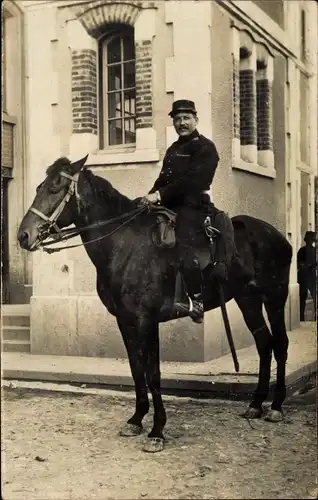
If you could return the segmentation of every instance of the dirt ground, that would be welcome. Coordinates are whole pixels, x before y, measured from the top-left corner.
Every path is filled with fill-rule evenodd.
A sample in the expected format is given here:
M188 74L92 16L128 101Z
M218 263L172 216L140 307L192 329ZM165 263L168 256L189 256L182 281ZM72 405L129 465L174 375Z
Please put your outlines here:
M291 499L316 498L317 453L315 405L314 397L306 404L295 403L285 406L285 421L275 424L262 420L252 421L253 430L241 415L247 403L219 401L198 401L187 398L165 398L168 420L166 428L166 448L160 454L146 454L140 449L151 424L152 413L146 418L143 434L136 438L118 437L118 429L133 414L134 400L126 395L105 393L88 395L56 392L33 392L19 388L4 388L2 418L2 499L7 500L34 500L139 499Z

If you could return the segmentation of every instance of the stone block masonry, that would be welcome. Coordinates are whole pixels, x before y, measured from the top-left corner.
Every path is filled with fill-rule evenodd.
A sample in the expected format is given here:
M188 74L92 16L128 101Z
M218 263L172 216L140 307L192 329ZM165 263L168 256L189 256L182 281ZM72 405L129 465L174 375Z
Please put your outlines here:
M72 105L73 127L73 133L88 133L97 134L97 68L96 51L89 49L77 51L72 51Z
M272 90L270 82L266 78L261 80L257 80L257 145L257 149L262 151L267 150L273 150L272 125Z
M256 145L257 141L256 108L256 94L255 75L255 71L249 69L247 70L241 70L240 73L239 83L240 89L240 103L239 107L240 111L240 133L241 145Z
M136 57L136 128L143 128L152 127L153 123L152 114L152 44L151 40L145 40L136 43L135 49Z
M233 101L234 123L234 138L240 139L240 82L239 65L239 61L234 59L233 64Z

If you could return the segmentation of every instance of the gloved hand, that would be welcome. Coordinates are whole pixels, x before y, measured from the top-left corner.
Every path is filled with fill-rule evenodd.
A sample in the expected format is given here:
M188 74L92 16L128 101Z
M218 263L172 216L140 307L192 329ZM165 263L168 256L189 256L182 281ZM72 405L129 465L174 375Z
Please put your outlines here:
M140 203L139 201L140 205L147 205L152 203L154 204L160 202L160 195L158 191L157 191L154 193L148 194L141 198Z

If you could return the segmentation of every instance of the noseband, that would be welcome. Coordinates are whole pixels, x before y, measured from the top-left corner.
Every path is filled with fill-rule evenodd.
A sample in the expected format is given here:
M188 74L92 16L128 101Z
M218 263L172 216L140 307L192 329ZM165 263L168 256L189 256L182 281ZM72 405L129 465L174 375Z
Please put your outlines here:
M80 199L78 191L78 181L80 172L78 172L72 176L64 172L60 172L61 176L71 180L68 190L64 197L60 203L54 211L50 217L47 216L40 211L33 207L29 210L38 216L46 222L40 227L38 238L34 245L34 246L48 237L51 233L53 229L58 235L61 231L57 224L57 221L71 197L72 197L74 193L78 202Z

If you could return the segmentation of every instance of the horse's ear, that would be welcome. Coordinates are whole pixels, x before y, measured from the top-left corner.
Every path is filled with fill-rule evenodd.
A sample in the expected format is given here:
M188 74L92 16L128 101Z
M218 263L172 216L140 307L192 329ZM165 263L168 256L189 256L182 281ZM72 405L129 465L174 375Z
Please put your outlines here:
M75 162L71 163L70 168L71 166L72 173L74 174L81 171L84 167L85 163L86 162L89 155L87 154L85 157Z

